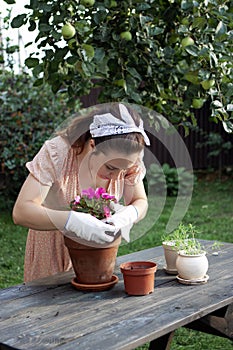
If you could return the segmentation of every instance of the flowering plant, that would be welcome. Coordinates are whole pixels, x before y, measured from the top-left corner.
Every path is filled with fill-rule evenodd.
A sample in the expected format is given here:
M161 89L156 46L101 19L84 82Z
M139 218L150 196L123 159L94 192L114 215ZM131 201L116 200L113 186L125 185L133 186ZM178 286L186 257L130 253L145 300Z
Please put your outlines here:
M95 190L91 188L86 189L81 192L81 195L77 195L70 203L70 208L75 211L80 212L88 213L100 220L105 218L109 218L114 212L112 208L111 209L111 204L117 201L115 197L107 193L104 188L100 187Z

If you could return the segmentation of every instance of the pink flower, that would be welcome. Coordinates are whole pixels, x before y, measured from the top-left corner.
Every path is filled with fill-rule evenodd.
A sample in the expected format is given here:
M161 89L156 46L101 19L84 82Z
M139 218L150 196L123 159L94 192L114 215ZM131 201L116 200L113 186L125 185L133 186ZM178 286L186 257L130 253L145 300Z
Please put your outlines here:
M108 218L111 216L111 212L109 207L105 206L106 207L103 207L105 217Z
M116 198L112 195L108 194L104 188L101 187L94 190L93 188L89 188L82 191L81 194L76 196L73 201L70 202L70 208L75 211L79 212L88 213L94 216L99 219L109 218L114 212L112 205L112 202L116 202Z
M80 202L81 197L78 195L75 197L75 204L79 204Z
M90 187L90 188L83 190L82 191L82 196L86 196L90 199L93 199L95 196L95 191L94 189Z
M104 199L111 200L115 200L115 196L109 194L105 192L106 193L102 193L102 198Z
M106 190L104 188L100 187L96 189L95 192L95 198L99 199L102 194L106 192Z

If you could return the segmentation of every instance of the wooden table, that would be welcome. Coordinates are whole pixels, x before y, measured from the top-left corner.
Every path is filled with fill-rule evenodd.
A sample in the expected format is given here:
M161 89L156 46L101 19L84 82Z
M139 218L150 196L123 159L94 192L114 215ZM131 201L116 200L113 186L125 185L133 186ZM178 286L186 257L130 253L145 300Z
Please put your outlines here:
M224 336L233 339L233 244L223 244L218 255L213 255L211 250L208 256L210 265L209 272L209 280L206 284L195 286L183 285L178 283L175 276L168 275L163 271L164 259L162 247L157 247L126 255L118 258L116 272L119 277L119 282L111 290L102 292L86 292L78 291L71 286L70 281L73 276L72 272L59 274L45 279L37 280L30 284L24 284L0 290L0 349L31 349L36 350L49 349L64 350L133 349L150 341L150 349L169 349L169 341L174 330L182 326L194 328ZM136 297L125 295L122 276L119 270L119 264L123 261L150 260L158 263L159 268L156 273L155 290L151 295ZM210 242L205 241L205 246L210 246Z

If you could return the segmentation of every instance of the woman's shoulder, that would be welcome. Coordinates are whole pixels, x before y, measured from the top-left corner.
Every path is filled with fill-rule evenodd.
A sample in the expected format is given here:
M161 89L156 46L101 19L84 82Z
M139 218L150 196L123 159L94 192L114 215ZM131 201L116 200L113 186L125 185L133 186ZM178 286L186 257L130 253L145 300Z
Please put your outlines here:
M45 141L45 143L48 147L49 146L51 145L52 147L63 148L71 148L67 139L59 135L55 136Z
M72 149L68 141L63 137L58 135L45 141L44 145L49 153L56 154L63 157L64 155L68 154L71 149Z

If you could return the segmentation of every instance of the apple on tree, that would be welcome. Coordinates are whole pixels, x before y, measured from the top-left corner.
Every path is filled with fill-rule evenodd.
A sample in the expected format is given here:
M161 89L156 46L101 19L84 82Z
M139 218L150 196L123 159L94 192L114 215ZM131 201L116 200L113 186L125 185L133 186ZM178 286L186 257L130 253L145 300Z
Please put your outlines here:
M121 32L120 35L121 39L128 41L132 40L132 35L130 31L123 31L125 32Z
M95 0L81 0L80 3L82 5L86 7L91 7L95 4Z
M208 80L205 80L201 82L201 84L204 90L208 90L212 87L213 87L215 83L216 82L212 79Z
M181 46L184 48L188 46L194 45L194 40L190 37L189 36L184 38L183 38L181 42Z
M77 46L77 40L75 38L71 38L70 40L69 38L68 45L69 49L71 50L75 50Z
M198 98L194 98L192 101L192 104L193 108L197 109L201 109L199 108L203 107L205 100L205 99Z
M82 49L83 49L86 56L90 59L94 57L95 51L93 46L92 45L84 44L82 45Z
M63 25L62 30L62 35L65 40L69 40L70 39L75 35L76 31L74 27L69 23L67 23Z

